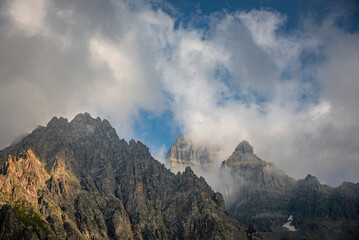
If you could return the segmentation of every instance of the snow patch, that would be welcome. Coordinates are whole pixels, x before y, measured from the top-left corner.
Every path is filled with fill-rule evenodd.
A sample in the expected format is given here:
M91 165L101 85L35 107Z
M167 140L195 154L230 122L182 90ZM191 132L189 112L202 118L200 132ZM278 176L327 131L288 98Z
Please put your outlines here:
M287 224L286 222L282 227L286 228L290 231L297 231L297 230L292 224L291 226L293 219L293 215L290 215L287 220Z

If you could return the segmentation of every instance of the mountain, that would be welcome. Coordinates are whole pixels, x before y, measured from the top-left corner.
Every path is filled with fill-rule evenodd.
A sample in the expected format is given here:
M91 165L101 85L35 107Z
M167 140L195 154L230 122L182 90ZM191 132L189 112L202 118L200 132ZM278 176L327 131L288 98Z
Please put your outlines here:
M269 239L279 239L290 234L291 237L297 239L358 239L359 235L359 184L345 183L336 188L321 184L316 177L309 175L304 179L298 180L289 177L282 171L276 168L273 164L263 161L254 154L253 148L247 141L243 141L236 148L232 155L226 160L222 162L221 170L227 169L240 187L236 189L231 197L232 201L227 206L227 210L235 216L241 223L246 224L253 223L258 226L260 231L271 232L270 234L263 234Z
M221 190L224 195L228 212L232 214L243 224L259 230L265 239L359 239L359 183L344 183L340 186L335 188L321 184L316 177L309 175L304 179L299 180L293 179L277 168L272 163L264 161L254 154L254 148L246 141L242 141L235 149L231 156L218 167L220 173L218 180L227 183Z
M183 171L188 165L195 169L205 170L211 167L213 163L213 157L218 149L214 147L205 146L200 144L195 144L191 141L186 139L182 136L178 137L173 145L167 153L165 157L166 165L170 167L173 172Z
M222 162L221 171L228 169L231 176L234 180L234 184L229 187L237 186L241 186L226 192L230 192L231 201L227 206L228 211L232 213L239 221L246 224L253 223L257 225L261 231L273 231L275 228L284 224L283 220L287 219L291 212L288 206L293 196L293 188L295 184L295 180L289 177L282 171L275 168L273 164L263 161L254 154L253 147L246 141L242 141L236 148L232 155L226 160Z
M174 174L153 158L145 145L140 142L120 140L115 131L107 120L95 119L86 113L77 115L70 123L67 119L54 117L44 128L40 126L17 143L0 152L0 239L248 239L261 239L252 231L247 231L232 217L224 211L225 206L222 195L214 192L204 179L195 175L188 166L183 173Z

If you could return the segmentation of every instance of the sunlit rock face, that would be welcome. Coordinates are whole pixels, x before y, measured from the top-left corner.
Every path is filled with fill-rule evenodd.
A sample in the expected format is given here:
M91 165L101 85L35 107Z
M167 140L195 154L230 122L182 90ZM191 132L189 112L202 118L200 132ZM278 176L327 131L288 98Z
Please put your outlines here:
M196 176L189 166L183 173L174 174L153 158L144 144L131 140L129 143L120 139L107 120L95 119L86 113L78 115L70 122L63 118L53 118L46 127L39 127L17 143L0 151L0 239L247 239L247 235L242 226L224 210L225 206L222 194L214 192L204 179Z
M209 147L198 144L195 144L191 141L186 139L182 136L179 136L171 148L167 153L165 157L166 165L175 173L179 171L182 172L187 166L191 166L195 171L197 170L204 171L208 169L212 166L214 161L213 159L218 149L214 147Z

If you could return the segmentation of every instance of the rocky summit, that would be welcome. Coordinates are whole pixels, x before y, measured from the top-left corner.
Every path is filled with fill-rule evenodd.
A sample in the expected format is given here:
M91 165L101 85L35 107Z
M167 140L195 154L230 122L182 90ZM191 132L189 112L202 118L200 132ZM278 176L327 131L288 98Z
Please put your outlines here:
M228 174L234 179L234 183L229 191L227 189L228 198L232 200L228 203L227 208L237 219L246 224L255 223L261 231L271 231L284 224L284 220L288 218L291 211L284 206L288 206L293 196L292 189L296 181L289 177L283 172L275 168L273 164L265 162L255 155L252 146L246 141L242 141L236 148L232 155L226 160L222 162L221 169L224 173L222 174Z
M226 180L224 186L221 190L225 198L227 211L236 217L238 221L248 227L247 232L260 232L265 239L359 239L359 183L344 183L340 186L335 188L321 184L316 177L309 175L304 179L299 180L293 179L277 168L272 163L264 161L255 155L253 147L246 141L241 141L232 153L219 167L219 181ZM176 155L172 155L172 162L176 162ZM178 147L172 147L169 152L173 152ZM192 148L188 145L187 150Z
M252 147L247 141L243 141L236 148L232 155L226 160L222 162L221 169L226 170L223 174L229 173L234 180L234 187L229 198L231 201L227 203L227 210L231 213L243 224L255 224L266 239L359 239L359 184L347 183L335 188L320 184L316 177L309 175L304 179L298 180L291 178L272 164L262 160L255 155Z
M237 221L226 212L222 195L213 191L203 178L198 178L188 166L183 173L174 174L153 158L145 145L140 142L120 140L114 129L107 120L95 119L86 113L77 115L70 123L67 119L54 117L45 127L38 127L18 143L0 151L0 239L241 239L254 238L253 231L245 230Z
M213 162L213 157L218 149L214 147L211 147L200 144L194 144L192 141L188 140L182 136L178 137L173 145L167 153L165 157L166 165L174 172L183 171L187 166L191 166L191 167L199 170L204 171L212 166Z

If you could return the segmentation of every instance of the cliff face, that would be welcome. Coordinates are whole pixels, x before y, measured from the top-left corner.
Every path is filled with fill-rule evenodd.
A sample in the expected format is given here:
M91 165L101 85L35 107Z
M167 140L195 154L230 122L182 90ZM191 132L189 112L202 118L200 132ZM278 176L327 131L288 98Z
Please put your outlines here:
M296 181L288 176L283 172L275 168L273 164L263 161L254 154L253 147L247 141L243 141L238 145L233 153L227 160L222 162L221 170L228 169L231 176L237 184L233 186L241 186L236 189L232 189L229 194L232 200L227 206L228 211L232 213L239 221L247 224L254 223L263 231L272 231L279 226L283 225L285 219L287 219L291 212L289 208L289 204L294 195L293 190Z
M235 149L231 156L221 164L218 181L224 180L227 185L221 190L226 200L226 209L243 224L263 232L263 236L268 239L359 239L359 184L345 183L339 187L335 188L320 184L316 177L309 175L304 179L296 180L288 176L282 171L276 168L272 163L264 161L254 154L253 147L246 141L242 141ZM193 151L192 143L186 142L184 148L179 144L184 139L177 139L176 143L167 154L172 163L181 163L185 159L189 159L183 152L187 154L189 149ZM196 162L199 164L208 162L209 159ZM187 151L180 151L180 149L187 149Z
M192 168L199 169L204 171L212 166L213 162L213 157L212 157L215 153L217 149L213 147L209 147L193 143L193 142L186 139L183 136L179 136L176 140L172 147L167 153L165 157L166 165L174 172L183 171L187 166L191 166Z
M304 179L300 180L295 180L287 176L283 171L276 169L273 165L262 160L255 155L252 148L248 142L244 141L237 146L234 152L227 160L222 162L221 170L229 170L231 176L240 187L232 191L231 202L227 203L227 208L241 223L246 224L254 223L258 226L259 230L269 232L263 236L269 239L278 239L285 238L289 236L296 239L356 239L359 235L359 184L345 183L338 188L334 188L320 184L317 178L309 175Z
M187 167L183 173L173 174L151 156L146 146L139 142L120 140L108 121L93 118L88 114L79 114L70 122L63 118L53 118L46 127L39 127L17 144L0 151L0 203L2 207L0 213L0 239L19 239L18 236L27 236L26 239L246 239L247 235L239 223L224 211L224 202L221 194L213 192L203 178L199 178Z

